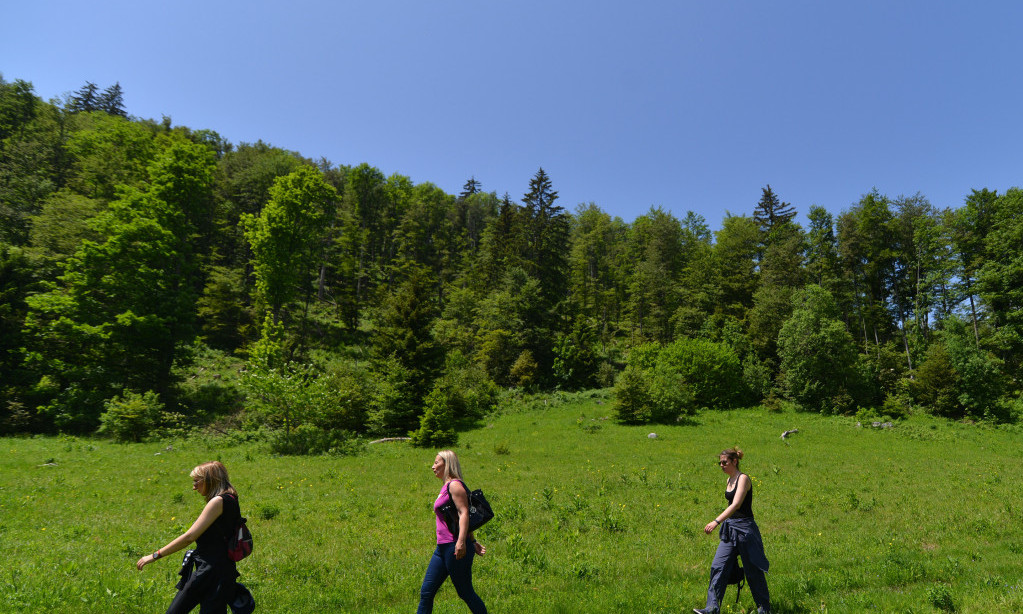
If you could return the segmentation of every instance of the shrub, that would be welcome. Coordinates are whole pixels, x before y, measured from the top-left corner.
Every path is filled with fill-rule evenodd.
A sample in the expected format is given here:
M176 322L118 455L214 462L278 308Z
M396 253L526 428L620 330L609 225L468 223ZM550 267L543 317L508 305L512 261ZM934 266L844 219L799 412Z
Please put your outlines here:
M658 368L668 367L677 371L685 383L691 390L695 404L700 407L730 408L739 406L748 399L749 393L743 377L743 368L736 353L727 345L706 340L682 338L664 347L657 356Z
M269 438L270 449L274 454L289 455L305 455L331 453L341 455L350 455L356 453L359 448L355 434L349 431L337 430L327 430L310 423L305 423L289 430L279 429L272 432Z
M411 444L418 447L438 447L452 445L457 441L457 434L453 427L454 418L449 408L444 401L444 394L436 387L427 397L425 411L420 419L420 428L410 433Z
M509 375L512 383L518 387L526 389L531 389L536 382L538 365L530 350L524 350L520 354L510 369Z
M674 420L683 415L690 415L696 412L695 394L680 371L672 366L665 364L660 364L647 372L649 398L651 403L650 414L650 422L665 422Z
M554 345L553 376L559 387L568 390L578 390L592 387L595 383L600 361L594 348L596 341L595 336L590 328L577 322L570 334L558 335L557 341Z
M947 417L956 417L960 412L956 398L956 384L957 374L944 344L940 342L935 342L928 349L924 360L917 369L915 378L910 388L917 402L927 407L932 413Z
M783 324L778 339L778 349L782 379L786 396L804 408L830 412L839 407L844 411L851 404L844 401L856 387L855 365L857 358L854 341L839 318L837 305L829 292L816 285L810 285L793 297L793 315Z
M617 421L626 424L643 424L651 421L653 413L653 403L646 378L642 369L635 366L629 365L618 375L614 388L614 400L612 404L612 411Z
M312 408L310 419L319 427L330 430L362 431L365 427L372 403L373 395L372 376L366 370L349 364L331 365L329 370L314 380L311 385L324 394L315 394L315 398L321 401L317 407Z
M151 391L140 394L130 391L126 391L123 396L117 396L105 402L105 410L100 417L101 424L98 433L112 436L116 440L122 442L138 442L148 437L153 430L159 425L164 406L155 392Z

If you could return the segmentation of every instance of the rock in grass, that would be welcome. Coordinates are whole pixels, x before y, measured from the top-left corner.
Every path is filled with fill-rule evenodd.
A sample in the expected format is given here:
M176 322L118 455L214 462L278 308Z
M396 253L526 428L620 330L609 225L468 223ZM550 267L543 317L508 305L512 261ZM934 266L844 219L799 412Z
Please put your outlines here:
M658 437L656 433L652 432L650 433L649 433L647 437L650 439L655 439Z

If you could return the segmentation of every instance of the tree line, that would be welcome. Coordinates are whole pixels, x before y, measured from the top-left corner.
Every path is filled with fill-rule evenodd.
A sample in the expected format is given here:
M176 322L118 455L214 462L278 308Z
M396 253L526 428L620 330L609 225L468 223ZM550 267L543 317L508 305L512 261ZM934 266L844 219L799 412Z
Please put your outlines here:
M1023 191L972 190L959 208L937 208L921 195L891 197L872 190L837 216L811 205L806 228L795 221L796 209L766 185L748 214L728 214L716 231L694 212L678 217L658 206L628 223L589 202L566 212L548 174L540 167L519 198L487 190L472 176L458 195L365 165L338 165L258 142L232 145L215 132L127 116L119 84L101 90L92 82L61 100L42 101L27 81L0 79L0 432L106 431L133 439L167 423L201 425L226 412L241 415L288 451L335 449L356 434L413 434L424 445L450 441L459 423L477 419L494 406L499 388L541 390L615 387L615 413L626 423L674 419L702 408L791 402L811 411L897 416L922 410L957 419L1012 420L1018 414L1023 336ZM241 360L239 392L187 389L187 373L213 355Z

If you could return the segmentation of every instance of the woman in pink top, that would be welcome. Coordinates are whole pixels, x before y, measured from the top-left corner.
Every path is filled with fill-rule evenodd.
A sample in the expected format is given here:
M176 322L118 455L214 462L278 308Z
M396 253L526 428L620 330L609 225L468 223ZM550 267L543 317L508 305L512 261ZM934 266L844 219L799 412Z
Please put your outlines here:
M438 453L432 466L433 474L444 483L434 504L436 524L437 546L428 566L421 589L417 614L430 614L433 610L434 597L446 578L450 577L459 597L466 603L473 614L487 614L487 608L474 590L472 584L472 562L475 555L483 555L487 549L474 540L469 530L468 496L457 457L453 451L446 450ZM452 500L457 510L458 521L456 526L449 526L440 508Z

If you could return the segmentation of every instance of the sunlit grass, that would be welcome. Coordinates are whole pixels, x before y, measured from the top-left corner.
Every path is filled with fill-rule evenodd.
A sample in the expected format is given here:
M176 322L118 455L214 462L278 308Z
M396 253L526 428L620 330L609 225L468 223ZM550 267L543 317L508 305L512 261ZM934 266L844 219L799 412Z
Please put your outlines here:
M715 541L700 530L723 506L724 477L714 463L719 449L737 444L748 451L742 468L754 478L755 509L772 567L768 577L777 612L934 612L1023 611L1019 558L1023 554L1021 481L1016 469L1022 454L1019 429L954 424L918 417L888 430L857 427L854 419L758 410L702 413L689 425L622 427L611 422L608 400L595 393L524 404L462 436L458 450L470 487L484 487L498 516L478 534L490 551L474 565L476 587L492 612L678 612L702 605ZM254 554L238 565L262 612L411 612L418 601L418 588L433 546L431 503L440 485L428 470L434 453L393 443L373 445L360 457L272 457L251 444L225 447L211 439L123 446L89 439L41 438L0 440L0 549L7 561L0 571L0 612L159 612L169 604L177 576L176 560L159 561L138 573L133 562L184 530L202 507L199 496L191 492L188 471L199 462L219 458L228 466L256 541ZM466 611L449 585L440 594L435 611L441 614ZM780 432L799 427L786 446ZM740 605L753 607L747 590Z

